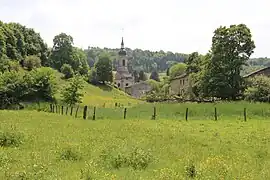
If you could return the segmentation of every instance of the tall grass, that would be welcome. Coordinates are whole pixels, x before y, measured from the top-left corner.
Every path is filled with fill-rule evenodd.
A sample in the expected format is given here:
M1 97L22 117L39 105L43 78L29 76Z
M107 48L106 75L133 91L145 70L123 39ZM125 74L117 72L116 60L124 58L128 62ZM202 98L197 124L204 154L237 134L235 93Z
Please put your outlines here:
M234 179L253 180L270 179L270 173L269 169L270 163L270 121L256 119L245 122L235 121L234 117L223 121L206 121L205 119L190 121L159 120L155 121L149 119L147 114L147 118L138 120L104 120L90 121L76 120L72 117L43 112L29 111L0 111L0 132L13 132L17 130L24 135L23 142L18 146L10 146L0 147L0 179L102 179L147 179L151 180L162 179L168 180L175 179ZM160 104L158 108L164 111L178 109L182 105L165 105ZM220 107L229 108L227 113L230 113L231 106L220 104ZM147 108L152 109L150 104L136 109L142 109ZM212 109L212 104L198 107L208 107ZM198 105L193 104L185 106L194 107ZM268 107L263 104L257 106ZM198 110L202 114L204 110Z

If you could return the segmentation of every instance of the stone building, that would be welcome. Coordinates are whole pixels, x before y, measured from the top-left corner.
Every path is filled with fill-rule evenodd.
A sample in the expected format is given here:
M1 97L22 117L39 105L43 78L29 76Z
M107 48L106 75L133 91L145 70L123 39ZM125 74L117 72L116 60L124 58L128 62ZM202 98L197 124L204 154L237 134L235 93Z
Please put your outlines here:
M147 92L151 91L152 89L151 85L145 81L141 81L141 82L136 83L130 86L126 87L126 93L136 98L140 98L144 96Z
M117 64L117 69L114 80L115 86L124 91L130 95L136 98L141 98L147 92L151 90L151 85L144 81L136 83L135 82L133 75L129 72L128 67L128 58L127 53L124 47L124 41L122 37L121 48L119 52L118 51Z
M266 67L261 69L260 69L256 71L255 71L243 76L245 78L250 78L260 75L262 75L270 77L270 67Z
M170 85L170 94L173 95L184 96L189 91L191 87L189 79L189 76L186 74L182 74L182 75L175 77L172 79L171 78Z
M118 51L117 64L117 71L115 75L115 85L122 90L126 91L125 90L126 87L131 85L134 84L134 77L129 73L128 68L128 60L126 51L124 47L124 42L122 37L121 48L119 52Z

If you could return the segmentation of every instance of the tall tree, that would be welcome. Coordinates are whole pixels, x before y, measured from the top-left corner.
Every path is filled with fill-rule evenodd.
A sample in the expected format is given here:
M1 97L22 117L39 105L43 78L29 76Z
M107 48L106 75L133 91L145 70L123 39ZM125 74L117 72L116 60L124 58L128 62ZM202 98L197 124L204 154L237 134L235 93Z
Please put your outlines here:
M187 64L186 73L188 74L192 73L196 73L200 71L201 56L200 56L198 52L193 52L193 54L192 52L186 60L185 63Z
M97 72L97 77L98 81L100 81L104 83L107 81L108 82L112 82L112 76L113 78L112 71L112 62L110 58L109 59L109 55L104 53L100 55L98 60L95 64L96 74Z
M253 52L255 46L250 30L247 26L243 24L233 25L227 28L225 26L217 28L214 32L212 40L211 56L205 68L205 72L203 76L203 82L204 90L208 96L217 97L223 99L236 99L240 94L243 90L243 79L240 74L243 65L245 65L247 61Z
M72 65L73 61L72 57L73 53L73 39L71 36L64 33L60 33L60 34L55 36L53 40L53 46L50 59L51 59L51 66L57 69L59 71L63 64L68 64Z
M179 76L185 73L187 66L186 64L182 63L178 63L174 65L170 68L170 77L173 77L171 78L178 76Z

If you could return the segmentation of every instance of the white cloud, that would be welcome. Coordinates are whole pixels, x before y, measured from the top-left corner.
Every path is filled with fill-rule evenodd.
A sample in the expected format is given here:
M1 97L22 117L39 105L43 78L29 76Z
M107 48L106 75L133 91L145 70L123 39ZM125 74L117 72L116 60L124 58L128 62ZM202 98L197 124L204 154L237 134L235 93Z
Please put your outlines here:
M187 1L181 0L112 0L24 0L0 0L0 16L2 21L15 21L36 29L50 46L52 44L52 40L55 35L61 32L65 32L73 36L75 44L80 47L94 46L107 47L118 47L122 36L121 29L125 28L124 34L125 43L128 47L155 50L161 50L186 53L194 51L205 53L210 49L212 36L215 29L221 25L228 25L238 23L245 23L251 30L257 47L254 56L270 56L268 49L270 46L270 23L268 19L270 18L270 11L266 8L270 6L269 0L228 0L224 1L210 0L191 0Z

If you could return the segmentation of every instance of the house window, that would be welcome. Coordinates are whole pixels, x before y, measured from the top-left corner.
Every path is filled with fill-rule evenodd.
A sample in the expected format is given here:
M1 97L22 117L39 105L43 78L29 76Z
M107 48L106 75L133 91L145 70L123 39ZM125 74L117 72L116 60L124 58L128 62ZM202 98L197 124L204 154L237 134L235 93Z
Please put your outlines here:
M126 83L126 86L128 86L128 83Z
M118 83L118 87L120 87L120 83Z
M125 66L126 63L124 59L122 61L122 66Z

